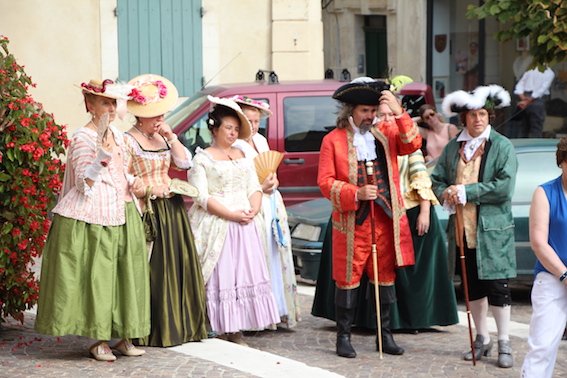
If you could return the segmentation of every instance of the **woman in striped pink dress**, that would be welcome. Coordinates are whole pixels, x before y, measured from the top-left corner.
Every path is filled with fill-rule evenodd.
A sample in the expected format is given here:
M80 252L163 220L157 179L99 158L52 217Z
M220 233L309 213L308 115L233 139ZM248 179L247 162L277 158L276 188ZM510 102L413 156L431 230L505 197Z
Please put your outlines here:
M92 118L87 124L74 133L67 154L67 164L63 189L57 206L53 209L54 217L43 255L38 310L35 327L39 333L57 336L73 334L95 339L88 350L97 360L110 361L117 359L106 342L112 338L123 339L111 341L112 348L127 356L138 356L146 352L134 347L129 339L147 336L150 331L149 286L147 256L144 240L144 232L133 191L138 183L127 171L123 134L110 124L115 117L117 92L112 80L91 80L90 84L82 83L86 107Z
M142 75L133 79L128 83L134 87L132 99L128 101L127 108L136 118L136 123L126 134L125 138L128 154L130 172L142 180L143 188L136 194L141 198L145 198L148 189L158 225L157 236L151 247L150 263L151 311L151 332L148 337L135 341L136 344L167 347L207 338L207 319L204 283L191 229L182 196L169 192L171 179L168 174L170 167L181 170L188 170L192 165L192 156L164 121L164 114L174 106L178 97L176 88L170 81L157 75Z

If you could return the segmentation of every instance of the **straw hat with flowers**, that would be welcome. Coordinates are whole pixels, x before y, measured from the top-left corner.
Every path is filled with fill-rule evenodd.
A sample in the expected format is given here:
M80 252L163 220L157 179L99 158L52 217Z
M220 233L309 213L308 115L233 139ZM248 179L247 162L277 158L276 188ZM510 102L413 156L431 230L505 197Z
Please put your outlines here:
M127 83L132 87L129 97L130 98L127 104L128 111L136 116L144 118L150 118L162 115L169 111L176 104L178 97L178 92L175 86L168 80L162 76L151 74L146 74L135 77Z

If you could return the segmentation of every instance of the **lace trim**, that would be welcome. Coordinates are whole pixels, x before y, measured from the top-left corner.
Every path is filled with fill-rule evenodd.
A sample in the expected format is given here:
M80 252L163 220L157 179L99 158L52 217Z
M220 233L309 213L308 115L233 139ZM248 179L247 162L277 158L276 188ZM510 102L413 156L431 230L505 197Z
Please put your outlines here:
M170 159L171 155L171 149L166 141L168 147L164 149L154 150L148 150L144 149L134 137L130 134L126 132L125 135L133 141L132 146L135 154L145 159L152 160L161 160Z

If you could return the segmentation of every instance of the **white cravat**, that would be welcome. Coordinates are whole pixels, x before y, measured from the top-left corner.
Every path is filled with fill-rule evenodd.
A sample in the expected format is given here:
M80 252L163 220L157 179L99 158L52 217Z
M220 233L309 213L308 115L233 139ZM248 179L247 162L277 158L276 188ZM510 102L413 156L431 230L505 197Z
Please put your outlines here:
M361 133L360 128L355 125L352 116L348 118L349 122L352 127L354 132L353 145L357 151L357 161L374 161L377 157L376 153L375 138L371 132ZM380 120L375 117L373 123L372 128Z
M466 141L464 150L465 158L467 162L471 160L475 153L477 149L481 146L484 141L489 139L489 135L491 130L491 125L488 125L484 131L480 136L476 137L472 137L466 128L461 133L457 139L457 143L458 142Z

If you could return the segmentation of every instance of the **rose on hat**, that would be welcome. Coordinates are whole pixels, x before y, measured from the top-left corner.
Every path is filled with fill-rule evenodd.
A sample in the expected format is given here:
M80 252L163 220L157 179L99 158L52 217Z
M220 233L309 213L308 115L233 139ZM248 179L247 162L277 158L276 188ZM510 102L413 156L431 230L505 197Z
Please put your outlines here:
M261 118L266 118L272 116L272 112L269 108L269 104L266 102L255 100L246 96L238 95L229 98L238 104L241 104L253 107L257 109L261 112Z
M83 93L88 93L104 97L116 99L129 99L128 95L131 90L127 84L116 82L112 80L108 79L103 80L101 79L92 79L87 83L82 83L76 86L82 89Z
M248 119L238 104L233 100L229 98L221 98L208 95L207 98L211 103L209 113L212 113L217 106L222 106L227 107L235 111L240 121L240 126L239 130L238 139L243 139L245 140L249 138L252 132L252 128Z
M131 86L127 108L135 116L146 118L156 117L164 114L170 110L176 104L178 97L178 92L175 86L168 80L162 76L151 74L146 74L135 77L127 83Z

